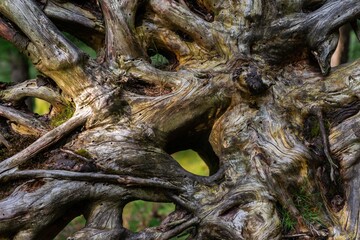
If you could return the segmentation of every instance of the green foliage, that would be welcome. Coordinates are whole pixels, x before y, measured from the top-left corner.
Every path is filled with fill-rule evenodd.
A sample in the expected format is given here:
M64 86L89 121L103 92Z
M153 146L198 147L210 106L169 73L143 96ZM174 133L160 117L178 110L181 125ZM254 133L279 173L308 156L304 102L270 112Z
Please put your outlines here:
M186 240L189 236L191 234L185 233L184 234L180 234L180 235L172 238L169 240Z
M14 54L20 54L19 52L12 44L1 38L0 39L0 83L3 82L10 82L11 69L10 60L10 56ZM30 78L34 78L37 74L37 72L30 61L28 61L30 68L29 67L29 72Z
M79 48L84 52L88 54L90 57L95 58L96 58L96 53L93 49L83 42L77 38L66 32L63 32L64 36L67 38Z
M320 209L322 209L321 201L314 201L319 196L311 195L307 190L309 186L305 183L301 188L292 192L291 195L294 196L293 202L295 206L304 220L307 225L314 225L318 224L323 225L320 215ZM297 221L286 208L282 206L278 208L281 217L281 221L282 227L284 232L288 232L295 229Z
M11 72L10 61L9 57L11 52L15 50L12 44L8 43L8 42L1 38L0 39L0 83L3 82L10 82L10 76Z
M187 171L197 175L204 176L209 176L209 170L206 164L196 152L192 150L184 150L186 151L181 151L173 154L172 157Z
M311 128L310 133L310 137L313 138L314 138L320 135L320 125L318 121L316 123L315 121Z
M81 229L85 226L86 222L85 218L82 215L75 218L53 239L56 240L65 240L70 236Z
M360 58L360 44L357 38L356 37L355 33L352 32L350 36L349 56L349 61L353 61L359 58Z
M18 53L18 51L12 44L1 38L0 39L0 82L10 82L10 77L11 71L10 60L9 56L11 56L11 54ZM96 52L90 47L78 39L67 33L63 34L78 47L90 56L90 57L95 58L96 56ZM37 71L31 63L29 60L29 73L31 78L35 78L35 77L38 73Z
M294 229L295 229L296 223L297 223L295 219L293 218L289 212L290 211L285 210L283 207L279 207L279 212L281 216L281 222L282 228L284 232L289 232Z
M50 103L47 102L43 100L38 98L34 98L34 103L33 112L36 113L40 115L48 114L50 109Z
M320 216L320 209L322 208L321 201L315 202L314 200L316 196L313 196L308 193L306 185L303 185L298 192L294 194L295 197L294 202L296 207L300 212L303 218L307 224L316 224L314 223L322 224Z
M123 212L123 216L124 226L134 232L137 232L147 227L152 227L159 226L161 222L170 212L174 211L175 207L174 204L168 203L159 203L149 202L138 200L139 201L134 201L126 205Z
M164 56L158 53L156 53L156 54L150 57L151 63L154 67L159 68L160 68L169 64L169 63L168 59Z
M58 114L54 117L51 120L51 126L56 127L60 125L66 121L70 118L71 118L75 110L71 105L67 105L63 110L62 112Z

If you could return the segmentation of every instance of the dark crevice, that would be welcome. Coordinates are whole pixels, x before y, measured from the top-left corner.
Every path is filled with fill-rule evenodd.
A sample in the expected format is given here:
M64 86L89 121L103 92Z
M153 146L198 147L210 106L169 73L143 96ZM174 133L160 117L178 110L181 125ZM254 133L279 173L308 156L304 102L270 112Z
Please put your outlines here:
M167 71L174 71L177 67L179 64L178 60L175 54L169 50L161 46L154 43L149 49L148 47L147 53L150 59L150 63L156 68Z
M203 19L209 22L213 22L214 20L214 12L208 9L196 0L187 0L185 1L186 5L190 8L190 10Z
M135 16L135 27L138 27L142 25L148 9L147 5L144 0L140 0L139 3Z
M84 203L79 203L70 208L62 212L67 213L65 214L56 220L49 226L48 226L39 233L37 239L52 239L56 236L60 234L61 235L67 235L67 237L75 232L68 231L70 230L65 227L75 218L81 215L83 211ZM75 231L76 231L80 229L76 229ZM55 238L55 239L59 239L60 238Z
M234 219L235 215L239 213L240 207L240 205L238 204L234 204L236 205L233 205L229 207L225 210L222 213L221 211L220 217L221 217L225 220L229 220Z
M327 0L306 0L305 2L304 0L303 7L303 12L305 12L306 13L315 11L321 7L326 1Z
M312 159L309 163L309 165L314 173L315 173L319 188L324 195L330 206L332 206L337 213L341 209L343 205L339 204L337 200L340 199L344 199L344 185L340 176L339 169L331 165L328 158L325 153L324 134L321 130L321 125L319 119L316 115L310 115L305 119L304 126L304 130L303 134L304 138L308 143L308 146L312 153ZM331 127L333 123L329 118L329 111L325 116L323 120L323 126L325 129L325 134L328 136ZM339 160L333 155L331 155L331 158L334 163L338 165ZM333 172L333 176L331 176L331 172Z
M160 86L153 84L151 84L140 79L134 78L133 78L129 80L124 85L124 90L137 94L145 96L149 96L153 97L168 94L172 92L171 88L165 85L164 86Z
M191 43L192 42L194 42L194 39L189 35L180 30L175 30L177 31L174 31L183 41Z
M245 65L243 66L235 69L232 75L232 79L234 82L238 82L241 86L245 84L250 94L255 95L260 95L266 92L269 87L271 86L269 86L263 82L263 77L261 73L258 69L258 67L251 65Z
M217 155L215 153L211 145L208 140L208 136L205 134L201 136L200 136L199 140L201 140L196 144L194 144L194 149L204 161L207 165L209 169L209 174L212 175L216 173L219 169L219 159Z
M360 100L358 99L356 99L356 100L346 105L342 106L340 107L342 108L337 108L328 110L325 115L325 118L328 119L331 125L331 127L335 127L336 126L345 120L357 114L360 110Z

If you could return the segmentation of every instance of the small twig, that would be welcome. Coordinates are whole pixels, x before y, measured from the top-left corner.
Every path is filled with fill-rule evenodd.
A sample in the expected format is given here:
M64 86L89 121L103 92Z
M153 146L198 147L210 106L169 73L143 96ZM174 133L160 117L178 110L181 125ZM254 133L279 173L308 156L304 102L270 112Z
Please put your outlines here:
M25 179L29 178L33 179L40 178L51 178L64 180L64 179L76 181L104 182L123 185L128 187L130 186L147 187L164 188L174 190L181 190L181 188L168 183L163 181L159 179L144 179L126 176L121 176L113 174L80 172L76 172L61 170L22 170L24 171L7 172L0 175L0 182L6 182L14 180Z
M195 212L197 209L197 207L192 203L188 201L184 200L180 197L177 195L173 193L168 193L168 195L174 202L178 204L183 208L191 212Z
M60 151L61 151L68 154L75 156L75 157L80 159L86 162L92 163L94 161L90 159L89 159L74 152L66 149L61 148Z
M83 173L75 172L60 170L25 170L21 171L17 171L15 172L2 174L0 177L0 182L5 182L14 180L25 179L32 178L30 179L43 178L51 178L64 180L65 179L69 180L86 181L107 182L114 183L118 183L118 175L107 174L97 173Z
M309 231L311 232L305 232L293 234L283 235L282 237L283 239L290 238L295 238L308 237L312 239L315 237L323 237L327 236L326 232L325 234L320 233L319 231L314 228Z
M301 234L296 234L286 235L282 236L283 239L290 238L295 238L306 237L310 237L310 235L303 233L299 233Z
M312 235L315 236L321 236L320 231L319 233L319 229L318 231L312 224L309 224L309 228Z
M166 240L176 236L184 231L190 227L191 227L199 222L199 219L196 217L193 218L176 227L162 234L158 239L161 240Z
M332 167L338 168L338 167L334 162L331 156L328 138L326 130L324 123L323 115L321 109L314 109L315 113L318 118L321 136L322 136L322 140L324 148L324 153L327 159L330 164L331 171L330 173L330 177L332 182L335 182L334 172L334 168Z
M118 177L117 181L122 184L124 184L127 186L141 186L154 187L170 189L181 191L183 191L183 188L175 185L170 182L167 182L162 180L158 178L154 178L148 179L134 177L128 176L118 176Z

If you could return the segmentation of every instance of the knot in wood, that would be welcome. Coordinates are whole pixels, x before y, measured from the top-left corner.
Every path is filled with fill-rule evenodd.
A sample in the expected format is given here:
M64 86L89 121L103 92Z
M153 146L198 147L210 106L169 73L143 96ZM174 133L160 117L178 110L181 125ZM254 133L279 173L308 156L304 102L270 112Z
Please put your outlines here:
M236 69L233 73L232 80L240 85L240 90L245 90L251 94L252 95L259 95L263 93L269 88L267 84L264 83L261 73L259 72L257 67L253 66L249 66L247 67L241 67Z

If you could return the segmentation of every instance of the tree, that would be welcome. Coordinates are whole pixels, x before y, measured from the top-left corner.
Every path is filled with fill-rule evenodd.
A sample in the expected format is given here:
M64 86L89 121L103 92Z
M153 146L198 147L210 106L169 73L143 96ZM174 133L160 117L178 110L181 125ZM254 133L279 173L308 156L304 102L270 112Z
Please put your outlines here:
M337 47L331 58L331 67L334 67L347 62L349 57L348 55L350 42L350 34L351 28L350 24L342 26L339 30L339 39Z
M135 0L67 1L1 0L0 34L25 54L42 74L38 78L2 88L0 104L2 156L0 167L0 237L7 239L52 239L73 217L83 214L88 223L70 239L169 239L189 230L189 239L261 239L300 238L359 239L359 214L360 82L359 61L331 69L330 59L338 41L338 29L349 22L360 36L357 19L360 15L360 2L356 0L235 1L193 0ZM176 209L158 226L134 233L122 227L121 212L126 203L135 199L176 203ZM202 177L186 172L169 154L189 147L198 152L210 168L211 177ZM44 99L53 105L47 116L32 115L23 107L23 99L30 96ZM97 51L97 59L91 59L63 35L63 31L73 35ZM156 57L164 60L155 62Z

